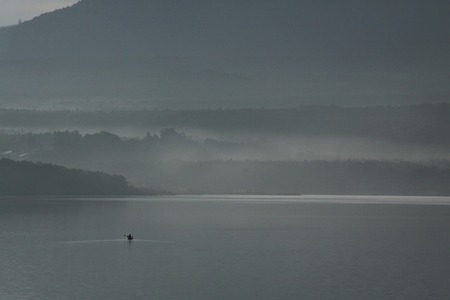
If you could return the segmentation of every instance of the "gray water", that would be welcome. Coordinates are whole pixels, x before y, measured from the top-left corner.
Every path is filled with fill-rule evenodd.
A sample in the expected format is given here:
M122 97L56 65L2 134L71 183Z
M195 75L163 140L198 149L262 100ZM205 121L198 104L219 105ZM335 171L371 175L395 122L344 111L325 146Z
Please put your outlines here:
M0 299L277 299L450 299L450 198L360 197L280 197L170 196L146 198L93 198L89 199L51 198L0 198ZM130 242L124 240L123 234L133 233L137 240Z

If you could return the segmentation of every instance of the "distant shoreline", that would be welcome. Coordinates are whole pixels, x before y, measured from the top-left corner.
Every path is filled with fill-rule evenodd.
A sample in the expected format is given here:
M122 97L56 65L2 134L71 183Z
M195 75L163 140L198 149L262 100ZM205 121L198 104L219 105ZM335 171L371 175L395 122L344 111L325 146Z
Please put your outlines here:
M15 196L0 196L0 204L4 201L103 201L145 201L169 202L186 203L200 203L204 202L213 203L230 203L253 204L287 204L291 203L308 204L349 204L362 205L366 204L379 205L450 205L450 196L378 196L356 195L308 195L298 196L276 195L225 195L213 194L211 195L166 195L132 196L134 195L122 196L118 195L114 196Z

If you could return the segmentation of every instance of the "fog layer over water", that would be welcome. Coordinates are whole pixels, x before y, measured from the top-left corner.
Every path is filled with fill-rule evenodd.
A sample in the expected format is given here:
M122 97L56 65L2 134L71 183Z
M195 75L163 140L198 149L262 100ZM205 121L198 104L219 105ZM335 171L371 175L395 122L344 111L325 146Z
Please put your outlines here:
M416 106L351 108L318 106L290 109L202 110L176 111L112 111L108 112L1 110L0 125L4 126L0 135L0 156L9 159L37 161L124 175L135 185L183 193L346 194L448 195L449 164L450 127L449 118L450 106L442 104Z

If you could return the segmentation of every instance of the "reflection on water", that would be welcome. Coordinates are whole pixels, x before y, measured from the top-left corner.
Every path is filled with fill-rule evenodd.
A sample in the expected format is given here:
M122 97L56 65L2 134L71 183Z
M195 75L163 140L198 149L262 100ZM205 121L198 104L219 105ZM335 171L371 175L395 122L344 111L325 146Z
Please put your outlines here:
M169 196L152 198L32 199L0 199L0 299L448 299L450 291L450 208L448 198L331 197L223 196ZM122 235L132 233L137 239L128 242Z

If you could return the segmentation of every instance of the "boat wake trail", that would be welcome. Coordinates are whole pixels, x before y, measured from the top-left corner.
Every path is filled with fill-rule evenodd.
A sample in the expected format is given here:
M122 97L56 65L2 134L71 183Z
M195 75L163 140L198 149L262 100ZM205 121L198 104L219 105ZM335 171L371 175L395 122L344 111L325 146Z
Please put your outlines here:
M173 241L159 240L155 240L135 239L131 240L121 239L104 239L102 240L87 240L67 241L62 242L60 243L67 244L74 244L93 243L103 243L114 242L118 242L125 243L123 242L132 243L136 242L153 243L161 243L172 244L176 243Z
M157 243L167 243L172 244L176 243L174 241L160 240L152 240L138 239L134 239L130 242L135 242L133 241L140 242Z

